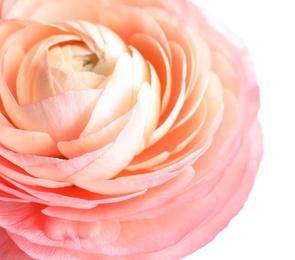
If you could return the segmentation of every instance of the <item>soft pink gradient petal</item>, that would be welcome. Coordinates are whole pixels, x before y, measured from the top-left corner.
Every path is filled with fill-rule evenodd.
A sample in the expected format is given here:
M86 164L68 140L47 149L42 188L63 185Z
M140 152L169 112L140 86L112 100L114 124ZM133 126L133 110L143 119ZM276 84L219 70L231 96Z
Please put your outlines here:
M183 149L186 145L182 148L183 143L187 144L189 142L196 136L200 129L203 125L207 115L208 111L207 102L203 101L199 107L199 109L192 118L180 127L168 133L156 143L143 151L139 156L135 157L131 164L126 168L129 170L136 170L154 167L159 164L166 161L171 154ZM162 154L167 154L164 161L155 162L153 159Z
M256 121L251 130L250 139L245 137L243 147L240 151L239 160L227 169L227 173L221 182L216 187L210 195L201 200L194 201L181 207L186 207L192 205L196 205L198 201L207 201L207 208L215 200L218 206L214 205L215 210L212 211L211 217L199 225L196 222L195 229L189 233L175 244L162 250L143 254L127 256L114 256L85 254L81 255L81 259L87 259L90 257L95 257L98 259L122 259L126 260L141 259L173 259L177 260L193 252L206 244L212 240L218 232L226 226L231 218L240 210L248 196L249 192L252 187L256 174L262 152L261 147L261 130ZM51 250L20 240L23 243L19 243L20 247L28 249L31 253L35 249L35 257L38 252L47 252L47 255L54 254L55 256L62 255L77 256L78 252L74 252L69 250L63 251ZM216 194L221 195L222 200L216 200ZM245 171L237 171L237 167L242 167ZM177 220L187 221L187 219L178 218ZM176 212L182 212L179 207ZM197 211L191 211L190 214L193 212L198 213ZM232 184L231 189L228 183ZM141 251L138 247L136 251ZM154 246L153 242L150 247ZM233 179L233 173L235 177ZM180 215L178 213L174 215Z
M143 83L147 82L151 85L151 80L156 80L151 76L152 71L150 64L145 59L142 54L138 49L133 47L134 46L128 45L129 49L131 53L132 59L133 80L133 91L132 104L135 104L139 90Z
M49 68L48 49L57 44L61 44L70 41L76 41L80 39L76 36L70 35L56 35L50 36L44 35L44 39L41 41L32 42L31 45L36 44L26 54L23 59L17 75L17 83L16 87L17 97L19 104L30 104L30 103L38 100L43 97L50 97L50 94L59 94L61 91L56 84L54 80L54 75L51 75L50 66ZM51 32L46 28L42 26L37 27L34 31L34 26L32 26L31 33L38 34L38 30L45 30ZM57 29L52 26L51 30L55 31ZM57 76L56 80L60 79ZM44 92L41 91L44 87ZM67 86L64 87L67 89Z
M88 122L94 107L101 94L101 92L97 90L90 90L84 91L68 91L56 96L50 97L34 103L26 105L22 105L15 108L15 113L18 119L19 124L24 128L22 129L40 132L47 133L56 141L64 141L78 138Z
M245 137L241 151L239 155L239 160L235 161L227 170L227 173L220 183L216 187L213 192L220 197L220 201L218 207L216 207L214 214L212 214L202 226L194 230L177 244L156 253L142 256L145 259L167 258L176 260L194 252L208 243L223 229L228 225L230 220L240 211L248 197L253 185L262 155L262 142L261 129L259 124L256 121L250 131L250 136ZM245 166L243 171L238 171L238 168L243 165ZM138 255L138 259L142 258Z
M147 119L143 138L142 139L141 144L137 152L137 154L141 153L146 147L147 144L150 137L153 133L157 127L159 121L160 115L161 104L160 97L161 87L159 79L155 70L152 65L149 62L148 64L150 72L150 78L151 84L150 82L151 94L151 99L149 111Z
M198 72L200 68L197 63L199 54L198 51L198 28L194 31L191 30L192 28L188 26L188 24L181 20L176 16L169 14L166 10L162 10L158 8L151 8L147 7L145 9L157 22L161 27L167 38L168 42L173 42L181 46L186 56L187 62L187 67L186 71L187 75L186 81L187 87L186 95L190 95L191 89L195 84L199 75L198 76ZM179 32L183 32L180 35Z
M171 61L171 54L169 51L169 57L160 43L155 39L148 35L144 34L135 34L129 39L129 43L139 51L144 58L150 62L157 73L157 75L159 78L161 86L161 115L165 110L169 101L171 94L172 80L170 59Z
M146 174L146 172L140 172L136 174L133 174L127 171L123 171L121 178L120 174L116 179L106 180L94 180L90 181L80 182L80 184L90 189L94 192L99 193L113 195L128 193L138 191L143 189L155 187L164 183L181 173L191 165L201 153L199 150L193 153L174 164ZM123 175L126 174L126 176Z
M23 170L23 169L7 160L1 156L0 163L1 176L5 176L10 179L18 182L19 183L27 184L27 185L43 187L50 188L58 188L71 186L71 184L66 182L57 182L52 180L46 179L37 178L33 177Z
M54 218L46 217L44 228L44 232L50 239L62 241L73 240L81 239L79 240L87 239L91 239L98 235L101 231L101 221L85 222L71 221L63 219Z
M54 68L49 68L47 53L38 63L34 71L33 79L31 85L31 103L35 102L40 101L47 98L61 94L66 91L70 91L89 90L88 86L84 84L79 79L75 77L74 73L69 72L67 73L60 69Z
M198 46L197 65L196 63L197 69L196 74L198 75L197 80L191 87L190 91L190 95L188 95L176 121L172 129L176 128L187 120L195 113L199 106L205 92L207 88L210 76L211 60L210 55L210 51L207 44L201 39L196 43Z
M22 130L11 127L5 126L0 124L0 129L1 133L0 138L0 144L13 151L19 153L36 155L43 156L56 156L61 155L57 148L56 144L53 140L48 134L39 132L27 131Z
M80 135L80 137L84 137L95 132L106 126L119 117L126 113L130 110L132 106L131 101L132 101L133 79L132 60L130 55L124 52L119 58L116 64L116 66L110 80L105 88L101 97L95 106L92 113L88 123L84 130Z
M193 227L198 227L204 221L208 214L213 211L218 201L216 197L213 197L209 200L200 200L196 202L194 201L181 207L181 211L178 209L167 214L154 219L144 219L142 220L122 222L121 225L120 232L121 236L113 243L103 247L97 247L94 249L97 253L115 256L120 256L123 260L125 255L147 253L157 251L163 249L169 245L173 245L181 240L183 236L187 235ZM22 227L24 234L32 243L23 243L23 239L17 235L10 233L10 235L20 248L23 248L30 255L36 257L35 243L54 246L54 242L44 237L41 231L33 231L29 230L25 227ZM77 248L78 245L87 251L87 244L80 240L76 241L64 241L68 246L70 248ZM29 216L28 213L22 211L23 215L26 216L27 221L33 222L37 220L33 216ZM14 231L21 224L21 220L19 220L20 223L10 230ZM60 250L59 254L60 256L66 254L67 248L64 252ZM190 213L192 208L195 213L195 215L187 213ZM158 232L159 227L165 232ZM56 241L55 246L59 246L58 241ZM109 237L111 233L109 229ZM59 256L56 253L55 257ZM55 249L51 251L54 253ZM2 222L6 224L3 220Z
M163 164L159 166L151 169L156 171L160 167L166 167L175 163L183 159L193 153L197 152L196 160L208 149L211 144L212 140L212 135L214 135L218 128L222 119L224 111L224 106L222 102L215 97L212 97L207 100L208 104L208 110L210 109L207 116L205 121L200 130L192 141L182 150L177 153L172 153L168 160Z
M132 112L132 110L116 119L108 125L94 133L71 141L62 141L57 144L59 150L62 154L68 158L74 158L80 156L89 152L95 151L104 147L108 145L113 145L110 143L114 143L116 139L124 128L130 119Z
M120 226L118 222L114 221L101 221L97 224L90 224L84 223L79 227L78 223L74 224L63 220L59 224L59 220L44 216L40 212L43 207L34 204L28 205L21 203L13 203L1 202L0 216L0 222L3 227L9 230L11 238L14 238L14 234L19 235L24 237L33 243L37 243L46 246L66 247L79 250L93 252L97 251L102 247L116 240L120 232ZM60 224L68 226L68 229L61 228L55 229L51 229L50 226L60 226ZM96 225L100 226L95 231L93 228ZM14 218L12 219L7 217L13 214ZM83 228L82 225L85 225L87 228ZM5 207L5 212L1 209ZM64 235L63 239L60 238Z
M172 90L170 99L164 112L160 119L159 123L159 127L155 130L151 136L147 145L148 146L152 145L165 135L169 130L175 121L183 105L186 86L185 82L186 76L186 58L182 49L180 46L172 42L169 42L172 55L172 64L171 68L172 82L172 86L171 90Z
M33 203L31 202L43 204L45 201L36 197L32 196L29 194L23 193L22 191L18 190L16 186L11 186L13 185L5 180L5 179L9 179L5 176L1 175L0 190L3 192L7 193L9 198L10 197L19 198L18 202L24 203ZM6 201L7 203L7 200L3 200L4 202Z
M236 70L233 64L231 64L227 58L222 54L218 52L214 51L211 55L212 61L212 71L214 71L219 77L225 89L229 89L230 90L236 95L238 94L239 90L239 79L238 79Z
M192 149L196 150L201 148L200 144L204 145L205 140L209 135L209 140L215 130L216 130L223 115L222 86L217 76L211 72L210 77L204 97L195 115L182 125L174 130L173 130L168 133L155 144L147 149L139 156L137 156L127 168L129 170L137 170L143 168L156 169L153 167L158 165L165 166L170 161L175 162L175 158L179 160L192 151ZM235 111L236 106L232 105L230 99L229 102L224 102L226 106L232 106L228 109ZM176 154L173 159L167 157L170 155ZM158 161L154 159L158 157Z
M170 57L169 53L170 54L168 42L164 33L161 29L158 23L145 11L139 8L133 6L121 5L114 5L107 8L102 8L99 13L99 23L104 25L112 30L120 36L125 42L129 43L129 39L135 34L144 34L149 36L153 38L160 43L166 54Z
M175 177L160 185L150 189L140 196L132 198L123 202L108 204L102 204L90 210L82 210L70 208L54 207L50 206L41 211L45 214L45 215L79 221L96 221L106 219L116 219L127 220L131 219L130 214L134 220L137 214L153 209L157 209L161 205L172 198L186 187L192 179L195 173L193 169L189 168L181 173Z
M102 248L102 254L122 256L133 254L140 254L158 251L160 250L174 245L184 237L194 228L198 227L207 217L214 209L218 200L216 196L210 200L200 200L196 202L195 201L185 204L179 209L173 210L166 214L153 219L145 219L123 222L121 225L121 235L116 242L111 245ZM161 232L157 231L161 228ZM191 213L193 210L194 214Z
M17 246L14 242L8 235L5 229L0 228L0 254L2 259L17 260L21 259L24 260L32 260L32 258L30 257Z
M86 191L82 191L78 192L76 187L58 187L61 189L56 189L56 193L52 193L48 189L39 187L37 188L33 186L28 185L19 183L2 175L3 180L2 190L4 190L10 194L26 199L29 201L40 203L40 205L51 205L59 207L64 207L66 206L74 208L85 209L90 209L95 207L100 204L118 202L126 200L143 194L146 192L146 188L139 191L121 195L119 196L106 196L98 194L90 194ZM15 187L10 188L11 184Z
M130 119L115 141L110 147L99 159L94 161L87 165L87 167L83 168L67 178L66 180L84 189L95 192L90 188L81 183L83 182L87 182L92 180L111 179L124 169L132 160L140 144L143 137L150 104L150 88L147 83L142 86L138 96L138 103L135 105Z
M22 1L19 1L19 5L14 7L11 12L10 10L9 17L15 18L14 17L32 18L39 21L66 20L80 19L83 20L96 20L97 16L98 3L90 0L85 0L82 2L78 0L71 0L71 4L69 5L68 1L52 0L51 1L45 0L34 0L33 10L30 10L26 12L21 11L24 9L29 9L25 6L28 5ZM86 13L85 11L85 7L88 7ZM67 10L67 12L64 11Z
M83 168L87 167L87 165L101 157L111 146L111 143L96 151L81 155L81 156L70 159L63 159L52 157L48 157L16 153L12 151L0 146L0 153L3 157L27 171L29 174L38 178L51 180L56 181L63 181L69 176L82 169Z

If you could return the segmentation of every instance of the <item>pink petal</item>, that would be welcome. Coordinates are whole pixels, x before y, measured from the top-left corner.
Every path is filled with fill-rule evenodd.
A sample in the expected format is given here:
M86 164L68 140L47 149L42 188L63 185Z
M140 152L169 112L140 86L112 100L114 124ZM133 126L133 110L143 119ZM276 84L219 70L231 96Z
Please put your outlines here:
M208 105L208 113L206 118L201 128L191 142L186 145L183 149L176 153L172 153L168 160L163 164L160 167L166 167L184 158L190 154L195 151L199 151L198 156L196 159L202 155L209 147L211 145L212 139L220 124L224 113L224 105L221 101L214 97L212 97L207 100ZM158 168L158 167L155 167L154 170Z
M197 76L197 81L191 87L189 95L187 95L186 99L177 119L172 129L177 127L182 124L192 116L198 108L205 92L207 88L210 77L211 64L210 51L206 43L201 39L199 39L198 44L198 52L197 59L198 63L196 64L197 68L196 72Z
M64 220L54 219L42 215L40 211L43 208L35 204L14 203L0 202L1 206L0 213L0 225L7 230L9 230L9 235L17 244L18 240L15 239L18 235L27 239L33 243L37 243L45 246L73 248L72 249L87 251L97 251L102 247L116 240L120 231L120 227L118 223L114 221L100 221L99 224L79 223L68 222ZM95 225L101 225L94 232ZM13 218L8 218L8 216L13 216ZM5 208L5 213L2 209ZM53 227L51 230L50 226Z
M24 203L33 202L41 204L46 203L43 200L22 192L23 191L17 190L15 186L13 186L7 181L4 179L9 179L1 174L0 175L1 176L0 183L0 190L5 193L6 193L8 197L16 198L14 202ZM11 203L13 201L5 199L7 200L2 200L3 202L7 201Z
M11 238L10 238L5 230L6 229L0 228L0 254L2 258L3 259L7 259L14 260L12 259L18 260L16 259L28 260L32 260L32 258L30 257L17 246Z
M126 125L130 119L132 110L116 119L108 125L104 127L100 130L92 134L70 141L62 141L57 144L59 150L62 154L68 158L74 158L80 156L89 152L95 151L104 147L114 142Z
M77 188L72 186L70 187L63 187L55 190L55 193L52 193L52 190L44 188L36 187L24 184L19 183L1 174L0 174L3 179L3 184L0 185L2 190L8 193L17 197L23 198L28 201L36 202L43 205L51 205L63 207L68 207L84 209L88 209L93 208L100 204L118 202L126 200L134 197L139 196L146 192L146 190L142 190L135 192L115 197L113 196L105 196L100 194L96 194L90 193L84 190L79 189L79 193L77 193ZM9 187L14 184L14 189Z
M1 133L0 138L0 144L13 151L19 153L29 154L43 156L56 156L61 155L57 148L56 144L48 134L44 133L28 131L21 130L13 128L8 126L0 125L0 129Z
M24 48L19 44L15 44L9 47L9 48L3 56L3 61L1 61L1 69L4 74L2 80L6 82L0 83L3 84L7 84L9 90L13 96L14 97L16 97L16 84L17 74L22 61L25 54L24 52Z
M168 104L171 95L172 81L171 69L170 60L165 52L164 48L155 39L148 35L144 34L133 34L129 41L131 45L137 49L146 60L150 62L156 72L159 78L161 87L161 114L165 110ZM171 57L171 52L170 55Z
M1 156L12 162L25 170L29 174L38 178L56 181L63 181L69 176L82 169L83 168L87 167L87 165L101 157L110 147L113 144L109 144L104 147L96 151L89 153L83 155L79 157L71 159L63 159L51 157L46 157L33 155L21 154L10 151L5 148L0 146L0 152Z
M119 35L125 42L129 43L129 39L136 34L144 34L149 36L157 41L163 48L168 57L170 52L167 40L165 35L161 29L159 25L153 18L153 17L144 10L135 7L130 5L115 5L110 6L106 8L101 8L99 14L99 23L109 28ZM125 29L128 27L128 30Z
M1 70L0 77L0 90L1 98L5 111L13 121L16 121L15 118L13 111L14 108L18 106L18 104L15 98L10 90L8 84L7 86L6 78L5 78L7 73L6 72L5 67L7 63L5 59L5 54L3 60L0 61L0 72Z
M142 53L138 51L138 49L130 45L131 46L128 46L131 52L132 59L133 79L133 92L134 94L132 98L132 104L136 103L137 96L141 87L143 83L147 82L151 85L151 74L150 67L151 67L142 55Z
M90 0L84 0L83 3L78 0L71 0L71 5L68 1L64 1L58 0L59 1L52 0L54 1L43 0L43 3L35 5L33 11L24 14L19 11L23 8L28 9L25 8L25 4L21 2L19 6L15 7L17 13L13 14L13 12L10 16L29 18L29 17L38 21L42 21L47 22L61 20L72 20L76 19L93 21L93 22L97 21L98 7L99 6L97 3ZM42 0L33 0L38 2ZM67 10L67 12L64 11Z
M18 118L19 123L21 124L23 129L27 130L36 131L47 133L56 141L65 140L71 140L79 137L80 134L83 130L89 119L93 109L101 93L99 90L88 90L86 91L73 91L65 92L57 96L47 98L35 103L21 106L15 108L15 113Z
M1 111L0 114L0 122L1 126L4 126L12 128L14 127L2 113L6 111ZM2 110L1 105L0 106L0 110Z
M148 188L151 188L162 184L181 173L190 165L192 164L195 159L200 153L200 151L197 151L184 158L180 161L174 164L156 171L150 172L139 172L136 174L133 172L124 171L116 179L106 180L101 179L99 180L95 180L80 182L79 185L84 187L93 192L104 194L114 195L121 194L129 193L137 191Z
M162 256L174 258L174 257L178 259L190 254L210 242L216 235L218 233L227 226L230 220L240 211L248 197L254 181L262 154L261 131L259 124L256 121L251 129L249 138L245 138L243 147L238 158L228 170L227 173L220 183L216 187L214 191L221 199L219 202L214 214L210 216L204 224L194 230L177 244L172 247L149 255L147 259L154 259L161 258ZM243 171L239 171L239 164L246 164ZM202 235L206 233L206 237Z
M83 168L67 178L66 180L78 186L91 191L88 187L81 184L82 182L100 179L109 179L115 176L127 166L133 158L139 146L143 136L149 108L150 104L150 88L147 83L143 85L138 97L138 102L134 108L130 119L115 141L107 151L98 159L87 165L87 167Z
M149 139L157 127L159 121L160 115L161 104L160 99L160 90L161 86L155 70L149 62L149 64L151 77L151 82L150 86L151 90L151 102L147 120L145 128L144 135L142 139L141 144L138 150L137 149L137 154L139 154L145 149Z
M156 158L161 154L167 154L168 158L172 153L178 152L183 149L186 145L194 139L200 130L203 125L208 112L207 102L203 101L200 105L198 110L193 117L192 117L186 122L175 130L169 132L158 141L158 142L146 149L139 155L133 159L131 163L127 168L129 170L136 170L148 168L151 168L162 163L168 159L166 156L164 161L155 161L154 158Z
M70 221L65 219L61 219L49 217L46 217L44 228L44 233L45 231L46 236L54 240L65 241L71 240L75 240L92 239L100 233L102 227L100 221L92 222L86 222Z
M119 238L113 243L102 248L100 252L107 255L117 256L121 256L143 254L158 251L165 248L170 247L178 243L181 239L187 235L195 228L200 226L214 210L218 200L217 196L212 196L203 200L193 201L185 204L169 213L155 218L134 220L132 221L121 222L121 229Z
M17 20L4 20L3 18L2 23L0 29L0 41L1 51L5 52L8 48L6 47L10 46L6 44L7 40L9 41L9 39L13 34L19 30L24 28L26 24L25 23L21 23ZM6 2L8 2L7 0ZM3 12L3 9L2 10Z
M162 184L156 187L150 189L140 196L135 197L125 201L116 203L108 204L102 204L93 209L80 211L79 209L55 207L50 206L41 211L47 216L57 217L61 217L72 220L79 221L96 221L104 219L116 219L125 220L131 218L128 216L132 215L132 219L136 213L141 213L152 209L156 209L170 199L183 190L191 180L195 173L193 169L189 168L175 177Z
M214 71L219 77L221 81L223 86L226 89L230 89L237 97L239 90L239 81L235 67L233 64L231 64L229 60L225 58L223 54L218 52L214 51L211 56L212 60L212 71Z
M56 83L51 75L48 62L48 49L56 44L60 44L68 41L72 41L79 40L78 36L70 35L58 35L62 33L55 28L51 27L47 29L40 25L38 26L30 26L27 30L31 29L29 33L38 34L41 29L49 34L47 35L42 32L44 39L42 37L41 39L37 38L38 42L33 42L30 44L35 44L35 46L29 50L26 54L23 59L17 75L17 96L19 104L28 104L42 98L51 96L53 94L57 94L62 91L55 86ZM56 35L52 35L49 33L54 33L55 31ZM45 89L43 93L42 91L43 87Z
M200 53L199 49L198 28L194 31L192 30L193 26L187 26L189 25L178 17L166 11L170 8L166 8L162 10L158 8L148 7L144 9L157 21L163 31L169 42L173 42L181 46L184 52L186 57L187 67L186 71L187 75L186 81L187 87L187 95L189 95L197 80L198 75L198 71L200 68L199 64L197 64ZM170 7L176 7L177 4L174 0ZM180 35L179 32L183 32ZM160 3L165 5L165 3ZM195 27L198 25L196 23Z
M193 136L184 141L177 144L176 149L171 151L171 155L167 161L161 165L149 169L154 171L160 167L166 167L166 166L176 162L187 156L194 151L199 150L199 156L208 148L211 143L211 141L222 120L224 112L224 106L231 106L232 111L236 111L236 107L229 101L229 105L222 101L223 96L222 87L218 78L211 72L210 77L206 91L204 95L203 102L206 102L207 109L206 112L206 117L204 123L200 127L200 129L196 128L191 134ZM196 114L200 113L197 109ZM195 125L191 125L192 128ZM173 131L170 132L172 135Z
M50 188L55 189L53 188L58 188L71 186L71 184L66 182L60 182L62 181L57 182L52 180L46 179L37 178L33 177L26 172L21 168L14 164L3 158L1 158L0 161L0 166L1 176L6 176L6 177L19 183L27 184L27 185L43 187Z
M22 199L14 196L1 190L0 191L0 201L8 202L13 203L15 202L20 203L28 203L28 201ZM2 184L0 184L0 189L2 188Z
M46 51L43 57L39 61L35 68L31 70L33 70L32 81L30 85L32 92L30 98L30 103L31 103L60 94L64 92L69 91L88 90L88 86L84 85L80 80L75 77L75 73L71 72L66 72L61 69L55 68L54 67L50 68L48 62L48 56Z
M159 127L153 132L147 145L148 146L152 145L165 135L169 130L175 121L183 105L184 101L185 87L186 87L185 83L186 75L186 59L184 55L183 51L180 46L176 44L171 42L170 46L172 54L172 66L171 70L172 74L172 91L170 99L167 107L165 111L161 116L159 123Z
M106 126L122 115L126 113L130 110L132 106L131 102L132 98L132 79L133 75L132 68L132 61L130 56L126 52L119 57L116 65L115 70L101 97L97 103L94 109L87 125L83 131L80 135L80 137L84 137L97 131Z
M198 174L195 180L192 181L192 185L199 182L204 179L206 180L211 177L215 176L215 172L223 171L226 166L233 160L241 146L241 140L242 136L237 130L237 103L235 98L231 92L226 89L223 94L224 104L224 111L222 120L218 128L215 133L212 141L210 145L206 151L194 164L195 169L198 169ZM209 185L205 184L204 187L206 187ZM211 163L207 164L209 160Z

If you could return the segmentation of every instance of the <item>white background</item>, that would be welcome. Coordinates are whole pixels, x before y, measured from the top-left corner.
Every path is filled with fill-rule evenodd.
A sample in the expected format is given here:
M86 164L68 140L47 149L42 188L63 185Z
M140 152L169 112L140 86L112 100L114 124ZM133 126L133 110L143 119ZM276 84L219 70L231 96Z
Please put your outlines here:
M259 115L263 127L264 137L264 157L252 192L244 208L231 222L228 227L217 236L215 240L192 255L188 256L184 260L295 260L295 254L295 138L295 21L295 1L289 0L194 0L195 3L208 11L245 42L249 49L253 59L261 91L261 109Z

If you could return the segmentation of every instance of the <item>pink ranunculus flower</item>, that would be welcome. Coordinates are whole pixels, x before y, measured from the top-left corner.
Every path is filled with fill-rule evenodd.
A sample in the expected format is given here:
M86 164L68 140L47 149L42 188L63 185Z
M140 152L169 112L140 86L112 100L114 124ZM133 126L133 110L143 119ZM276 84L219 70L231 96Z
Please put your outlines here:
M220 27L188 0L5 0L1 2L0 45L0 251L0 259L179 259L195 251L213 239L241 209L252 187L262 153L261 131L257 118L259 103L259 92L248 52L239 40Z

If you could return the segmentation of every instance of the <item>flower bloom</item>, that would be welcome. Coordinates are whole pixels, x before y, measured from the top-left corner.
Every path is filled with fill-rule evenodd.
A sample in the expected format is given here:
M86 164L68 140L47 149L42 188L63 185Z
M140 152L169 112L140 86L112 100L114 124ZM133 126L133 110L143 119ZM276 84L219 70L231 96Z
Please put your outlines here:
M30 0L30 5L24 0L0 1L1 18L0 30L0 259L179 259L195 251L212 240L242 207L252 187L262 153L261 133L257 117L259 105L259 92L248 52L240 41L220 27L188 0Z

